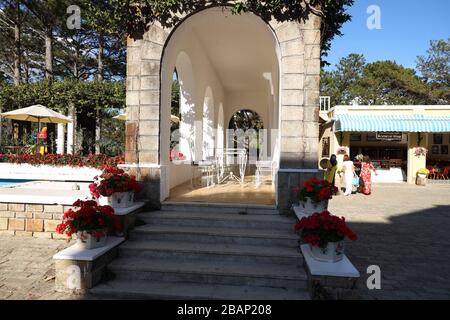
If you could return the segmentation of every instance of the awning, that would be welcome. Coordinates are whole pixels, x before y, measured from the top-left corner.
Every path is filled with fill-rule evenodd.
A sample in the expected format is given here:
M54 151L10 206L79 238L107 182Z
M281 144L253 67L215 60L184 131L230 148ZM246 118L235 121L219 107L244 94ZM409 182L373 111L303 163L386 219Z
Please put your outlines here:
M337 114L335 117L335 131L338 132L431 132L435 133L450 132L450 116L436 116L436 117L420 115L359 115Z

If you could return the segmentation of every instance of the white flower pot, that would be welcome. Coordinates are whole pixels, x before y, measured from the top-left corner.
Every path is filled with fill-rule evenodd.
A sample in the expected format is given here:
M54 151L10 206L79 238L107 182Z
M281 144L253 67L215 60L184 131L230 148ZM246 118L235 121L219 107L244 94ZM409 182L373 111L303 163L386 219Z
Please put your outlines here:
M317 246L314 246L310 245L312 257L317 260L323 262L336 262L341 260L344 256L344 246L343 241L338 241L340 242L330 242L328 243L326 248L323 249Z
M419 174L418 172L416 180L416 184L421 186L425 186L427 181L427 175L425 174Z
M106 197L101 196L98 200L99 205L108 205L114 208L126 208L132 206L134 202L134 192L130 191L131 192L116 192L111 195L112 196Z
M328 200L326 201L322 201L318 203L313 202L310 198L307 198L305 202L301 201L300 204L300 210L302 210L305 215L309 216L316 212L320 213L328 209Z
M77 233L77 245L83 249L88 249L86 250L102 247L106 245L106 235L102 237L97 239L97 238L93 236L89 233L85 231L80 231L78 232Z

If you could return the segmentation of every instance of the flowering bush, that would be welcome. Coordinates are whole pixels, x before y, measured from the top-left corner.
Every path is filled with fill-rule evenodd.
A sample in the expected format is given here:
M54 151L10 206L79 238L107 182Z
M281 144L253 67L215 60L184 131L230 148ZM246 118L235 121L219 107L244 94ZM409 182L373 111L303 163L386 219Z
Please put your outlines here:
M422 156L426 156L426 155L428 151L426 148L422 147L416 147L414 151L415 156L419 157Z
M297 222L294 229L300 236L303 242L308 243L314 246L318 246L324 250L329 242L338 242L344 240L346 237L351 240L356 240L357 236L346 224L344 217L340 218L331 214L327 210L320 213L315 213L311 216L303 218Z
M113 167L106 167L101 175L94 177L94 182L88 186L93 197L98 198L101 196L105 196L106 197L111 196L115 192L126 192L131 191L138 192L140 191L140 187L135 178L135 177L124 172L124 170Z
M70 237L73 234L81 231L85 231L98 239L105 236L108 231L122 231L122 226L117 216L115 216L113 207L107 206L99 206L96 201L92 200L83 201L78 199L72 206L74 207L65 212L63 218L63 222L57 226L56 231L61 234L65 234Z
M332 194L336 192L337 188L333 187L328 181L324 180L319 180L314 177L304 182L304 187L300 190L299 187L294 188L294 192L298 193L300 191L299 195L300 201L306 201L309 197L312 202L316 203L328 200L332 198Z
M39 154L0 154L0 163L29 164L36 166L43 165L61 166L82 167L90 167L102 169L107 166L117 166L117 165L125 162L123 156L110 157L103 154L85 156L65 154L66 155L54 154L47 154L43 155Z

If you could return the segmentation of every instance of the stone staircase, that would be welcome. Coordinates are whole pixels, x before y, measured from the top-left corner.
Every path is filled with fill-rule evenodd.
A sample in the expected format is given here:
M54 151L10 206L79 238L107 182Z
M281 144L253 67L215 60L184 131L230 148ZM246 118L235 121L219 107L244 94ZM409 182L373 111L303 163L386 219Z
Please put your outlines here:
M103 298L171 299L310 299L306 290L307 280L297 242L298 236L293 233L294 218L280 216L273 208L261 206L238 206L168 203L163 205L161 211L138 214L138 218L146 224L135 228L131 233L129 241L119 247L119 257L108 266L115 278L90 290L93 295Z

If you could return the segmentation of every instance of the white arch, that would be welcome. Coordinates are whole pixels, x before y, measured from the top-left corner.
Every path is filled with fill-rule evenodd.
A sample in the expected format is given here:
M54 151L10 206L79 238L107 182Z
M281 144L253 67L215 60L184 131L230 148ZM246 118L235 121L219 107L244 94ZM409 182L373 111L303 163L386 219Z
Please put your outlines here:
M214 156L214 143L215 139L214 128L214 98L212 90L210 86L208 86L205 92L203 107L203 119L202 123L203 137L203 159Z

